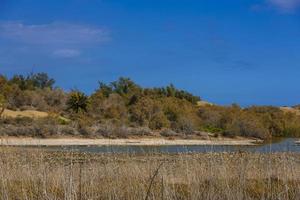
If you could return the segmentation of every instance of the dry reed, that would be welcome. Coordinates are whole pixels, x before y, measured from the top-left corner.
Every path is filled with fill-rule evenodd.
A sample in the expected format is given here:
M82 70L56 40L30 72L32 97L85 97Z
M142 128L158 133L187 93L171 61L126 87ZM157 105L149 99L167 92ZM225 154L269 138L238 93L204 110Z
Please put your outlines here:
M0 195L1 199L36 200L51 199L55 200L62 199L68 200L105 199L117 200L122 199L161 199L165 200L178 199L210 199L214 200L233 199L300 199L300 154L284 153L261 154L257 153L214 153L180 154L173 155L161 154L136 155L130 154L91 154L68 152L48 152L41 150L34 150L26 148L0 148L0 155Z

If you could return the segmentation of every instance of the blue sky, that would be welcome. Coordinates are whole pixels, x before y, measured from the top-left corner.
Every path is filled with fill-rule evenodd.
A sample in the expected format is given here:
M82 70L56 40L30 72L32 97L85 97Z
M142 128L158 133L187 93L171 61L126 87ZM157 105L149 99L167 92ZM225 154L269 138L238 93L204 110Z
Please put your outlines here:
M163 86L170 83L194 93L209 101L220 104L238 103L244 106L256 104L261 105L292 105L300 103L300 0L112 0L0 0L0 72L9 76L16 73L47 72L57 80L57 84L68 90L75 87L90 93L96 89L98 80L109 82L121 76L130 77L142 86Z

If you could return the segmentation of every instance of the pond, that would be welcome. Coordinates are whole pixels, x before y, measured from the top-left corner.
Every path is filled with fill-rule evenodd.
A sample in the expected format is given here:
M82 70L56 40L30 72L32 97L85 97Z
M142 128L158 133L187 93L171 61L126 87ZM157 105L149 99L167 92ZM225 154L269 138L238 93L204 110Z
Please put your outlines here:
M300 152L300 146L294 142L298 139L293 138L277 139L258 145L250 146L246 146L214 145L195 145L187 146L183 145L163 146L59 146L39 147L46 150L51 151L74 151L78 152L101 153L134 153L138 154L143 153L178 153L203 152L201 153L210 152L228 152L243 151L263 153L280 152Z

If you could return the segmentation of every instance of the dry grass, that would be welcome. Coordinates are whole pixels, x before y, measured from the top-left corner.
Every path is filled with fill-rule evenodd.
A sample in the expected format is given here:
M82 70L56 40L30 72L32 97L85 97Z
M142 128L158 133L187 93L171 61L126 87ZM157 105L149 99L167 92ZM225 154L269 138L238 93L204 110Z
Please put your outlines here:
M135 155L64 153L46 152L39 150L31 150L12 148L1 148L0 167L0 199L38 199L77 199L81 200L90 199L162 199L166 200L177 199L244 199L300 199L300 158L299 154L280 153L276 154L230 153L189 154L175 155Z
M7 109L5 109L3 113L3 117L7 117L14 118L21 117L38 118L44 118L48 116L48 113L44 112L37 111L33 110L15 111Z

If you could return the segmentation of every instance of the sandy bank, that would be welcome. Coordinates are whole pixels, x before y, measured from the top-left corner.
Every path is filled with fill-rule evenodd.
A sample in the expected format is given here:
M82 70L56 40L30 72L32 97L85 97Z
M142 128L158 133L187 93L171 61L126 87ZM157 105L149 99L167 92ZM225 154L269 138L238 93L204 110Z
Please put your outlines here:
M41 145L54 146L80 145L95 145L99 146L106 145L122 145L143 146L141 145L148 146L171 145L255 145L256 142L260 142L259 140L251 139L229 139L227 138L207 140L183 139L169 140L161 138L139 139L86 139L70 138L48 139L26 138L0 138L0 145L15 146L37 146Z
M9 117L14 118L21 117L38 118L43 118L48 116L48 113L44 112L37 111L33 110L15 111L7 109L5 109L3 113L3 116L4 118Z

